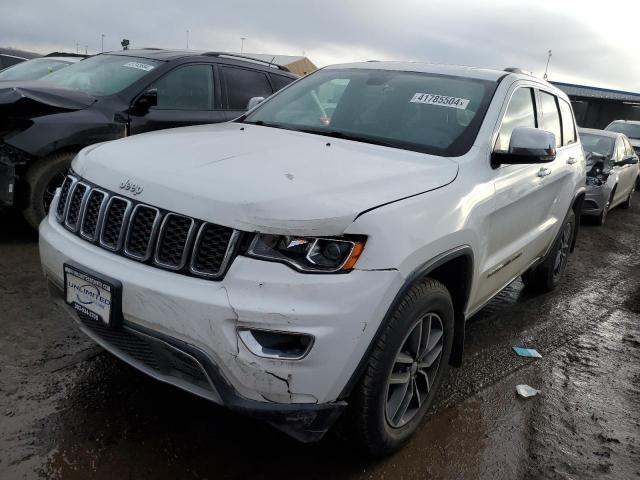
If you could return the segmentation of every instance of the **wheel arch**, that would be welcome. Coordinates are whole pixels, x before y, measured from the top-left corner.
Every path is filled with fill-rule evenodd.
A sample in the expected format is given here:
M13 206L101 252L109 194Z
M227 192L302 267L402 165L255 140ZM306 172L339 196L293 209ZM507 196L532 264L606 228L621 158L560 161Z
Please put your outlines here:
M474 257L472 248L468 245L462 245L437 256L414 269L407 277L404 283L398 291L370 343L366 351L340 395L340 399L348 398L363 374L373 346L398 305L406 293L417 283L427 277L440 281L447 287L452 298L454 309L454 332L453 347L449 363L453 366L459 367L461 365L464 346L465 330L465 314L472 286Z

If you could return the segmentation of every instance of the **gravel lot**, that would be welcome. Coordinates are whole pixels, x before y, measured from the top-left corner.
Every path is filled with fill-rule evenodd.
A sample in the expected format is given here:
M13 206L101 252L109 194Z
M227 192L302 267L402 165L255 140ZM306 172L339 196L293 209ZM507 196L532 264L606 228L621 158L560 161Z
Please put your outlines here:
M226 410L148 378L91 344L64 313L52 306L40 271L36 236L15 216L0 215L0 478L160 478L438 478L447 479L584 478L640 479L640 194L632 210L612 210L605 227L584 226L561 288L549 295L533 297L522 291L522 284L517 280L469 322L464 367L452 371L433 411L406 449L387 459L374 461L358 457L346 443L329 434L320 444L301 445L264 424L234 415ZM538 349L543 359L525 360L510 352L514 344ZM515 386L523 382L542 391L541 395L525 400L516 397Z

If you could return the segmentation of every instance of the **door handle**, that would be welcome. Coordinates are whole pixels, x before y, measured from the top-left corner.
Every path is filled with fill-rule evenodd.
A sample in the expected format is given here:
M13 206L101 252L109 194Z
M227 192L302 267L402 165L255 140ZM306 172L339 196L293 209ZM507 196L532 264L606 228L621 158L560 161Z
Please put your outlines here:
M545 167L541 167L537 174L538 177L545 177L551 174L551 170L550 169Z
M576 164L578 160L574 157L569 157L567 161L568 164L571 165Z

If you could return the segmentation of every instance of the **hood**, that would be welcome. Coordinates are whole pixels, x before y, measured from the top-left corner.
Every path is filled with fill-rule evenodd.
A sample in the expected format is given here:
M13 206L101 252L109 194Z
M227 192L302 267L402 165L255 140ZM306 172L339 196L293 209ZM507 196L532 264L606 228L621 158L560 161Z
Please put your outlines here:
M64 111L80 110L89 107L95 102L96 98L79 91L61 88L40 81L22 82L5 81L0 83L0 115L18 118L26 118Z
M595 165L595 164L599 162L603 164L604 166L604 162L608 161L609 157L608 156L593 152L587 151L585 151L585 157L586 165L587 167L591 167Z
M361 212L391 202L441 187L453 181L457 175L458 163L445 158L329 137L266 127L235 123L229 123L167 130L130 137L83 150L71 166L77 174L109 190L158 207L243 230L270 233L340 235ZM126 190L127 183L138 185L136 189ZM139 193L133 197L131 190Z

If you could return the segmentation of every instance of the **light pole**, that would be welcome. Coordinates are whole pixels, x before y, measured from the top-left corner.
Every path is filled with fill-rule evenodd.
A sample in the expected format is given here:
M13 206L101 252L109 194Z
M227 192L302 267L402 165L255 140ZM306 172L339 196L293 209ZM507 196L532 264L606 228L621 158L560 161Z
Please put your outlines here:
M548 50L548 57L546 65L545 70L543 77L546 81L547 80L548 76L547 74L550 61L550 60L552 56L552 50Z
M76 42L76 53L78 56L79 52L79 44L80 43Z
M85 55L88 55L88 45L85 45Z
M101 52L104 52L104 42L105 34L101 34Z
M241 37L241 52L240 52L242 55L243 51L244 42L246 39L245 37Z
M188 28L186 31L186 48L189 49L189 36L190 32Z

